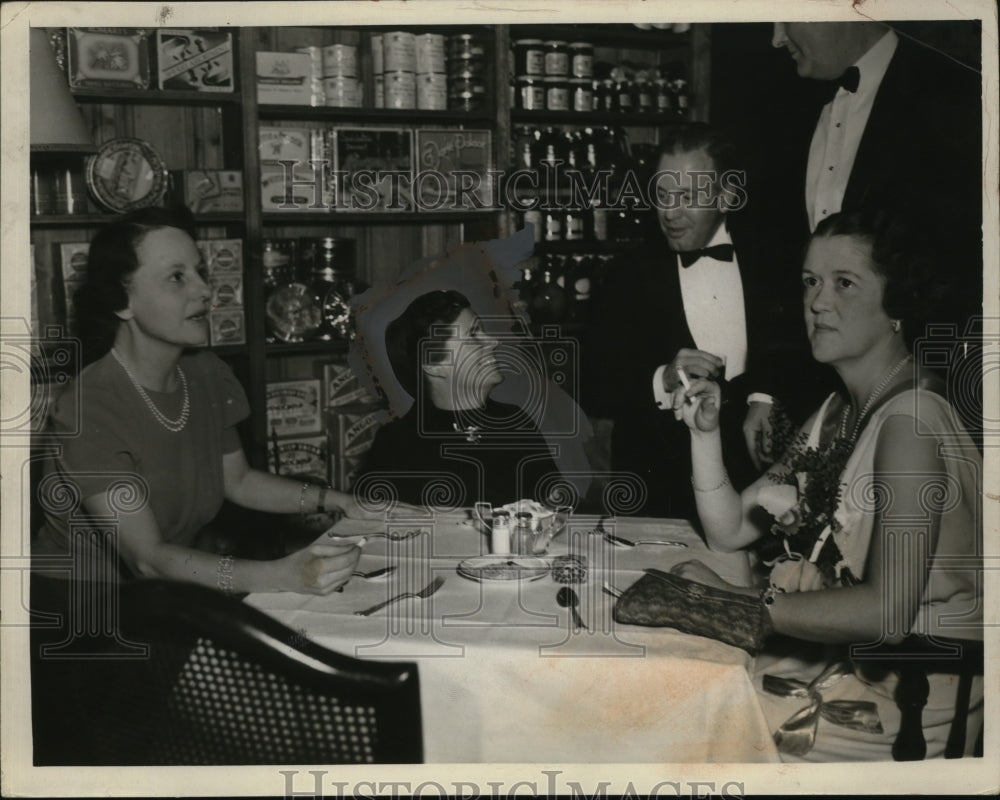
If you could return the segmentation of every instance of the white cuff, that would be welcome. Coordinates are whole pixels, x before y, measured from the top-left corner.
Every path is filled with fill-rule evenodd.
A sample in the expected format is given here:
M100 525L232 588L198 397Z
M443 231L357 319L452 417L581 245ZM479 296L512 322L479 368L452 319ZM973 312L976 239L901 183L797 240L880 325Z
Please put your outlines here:
M665 391L663 379L665 372L669 365L665 364L658 367L654 373L652 387L655 401L658 407L663 410L667 410L672 408L672 404L671 395Z
M763 403L769 405L774 405L774 397L768 394L755 392L749 394L747 398L747 404L748 406L754 403Z

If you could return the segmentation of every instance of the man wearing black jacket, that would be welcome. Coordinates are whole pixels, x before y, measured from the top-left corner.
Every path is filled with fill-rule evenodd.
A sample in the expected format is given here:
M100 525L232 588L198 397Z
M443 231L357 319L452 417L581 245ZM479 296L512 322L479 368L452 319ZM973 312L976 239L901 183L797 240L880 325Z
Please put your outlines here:
M623 265L605 278L587 348L584 383L593 413L613 419L612 470L635 473L644 483L645 500L639 513L650 516L694 518L695 508L690 476L689 432L676 422L666 399L684 371L689 378L710 377L724 384L723 433L729 474L735 485L745 485L756 475L740 431L750 390L766 390L767 382L760 374L751 387L748 375L770 361L768 352L777 332L771 329L780 317L769 313L766 266L739 225L738 207L746 200L733 144L725 135L701 122L668 130L659 152L656 214L663 239L649 246L634 262Z

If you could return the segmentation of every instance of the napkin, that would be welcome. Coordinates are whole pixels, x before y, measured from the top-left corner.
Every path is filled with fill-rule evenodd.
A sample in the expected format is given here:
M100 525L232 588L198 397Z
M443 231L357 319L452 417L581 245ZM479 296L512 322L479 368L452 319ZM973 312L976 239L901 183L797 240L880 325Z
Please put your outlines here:
M761 602L755 598L715 588L655 569L646 569L646 574L624 591L615 606L614 617L617 622L657 627L671 627L685 633L712 638L743 649L753 655L758 653L766 637L772 629L769 616Z

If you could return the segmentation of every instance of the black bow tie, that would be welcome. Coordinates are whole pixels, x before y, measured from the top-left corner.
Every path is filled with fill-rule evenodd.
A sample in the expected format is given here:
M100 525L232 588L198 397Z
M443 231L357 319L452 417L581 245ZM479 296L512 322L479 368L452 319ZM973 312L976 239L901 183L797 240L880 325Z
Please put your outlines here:
M706 257L721 261L733 262L734 248L732 244L720 244L710 247L688 251L683 251L678 253L682 267L687 268L689 267L702 257Z
M860 78L860 72L858 67L852 66L846 70L836 79L829 82L829 99L832 100L838 89L842 88L851 93L855 93L858 89Z

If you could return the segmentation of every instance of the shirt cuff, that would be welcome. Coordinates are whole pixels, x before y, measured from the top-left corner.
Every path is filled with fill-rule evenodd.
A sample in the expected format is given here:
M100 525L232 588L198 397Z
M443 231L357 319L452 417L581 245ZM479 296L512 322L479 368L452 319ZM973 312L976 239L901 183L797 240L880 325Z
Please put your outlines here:
M665 372L669 365L665 364L658 367L654 374L652 384L653 393L656 404L661 410L666 410L672 408L671 395L665 391L663 379Z
M747 398L747 404L748 406L753 403L763 403L769 405L774 405L774 397L765 393L755 392L749 394Z

